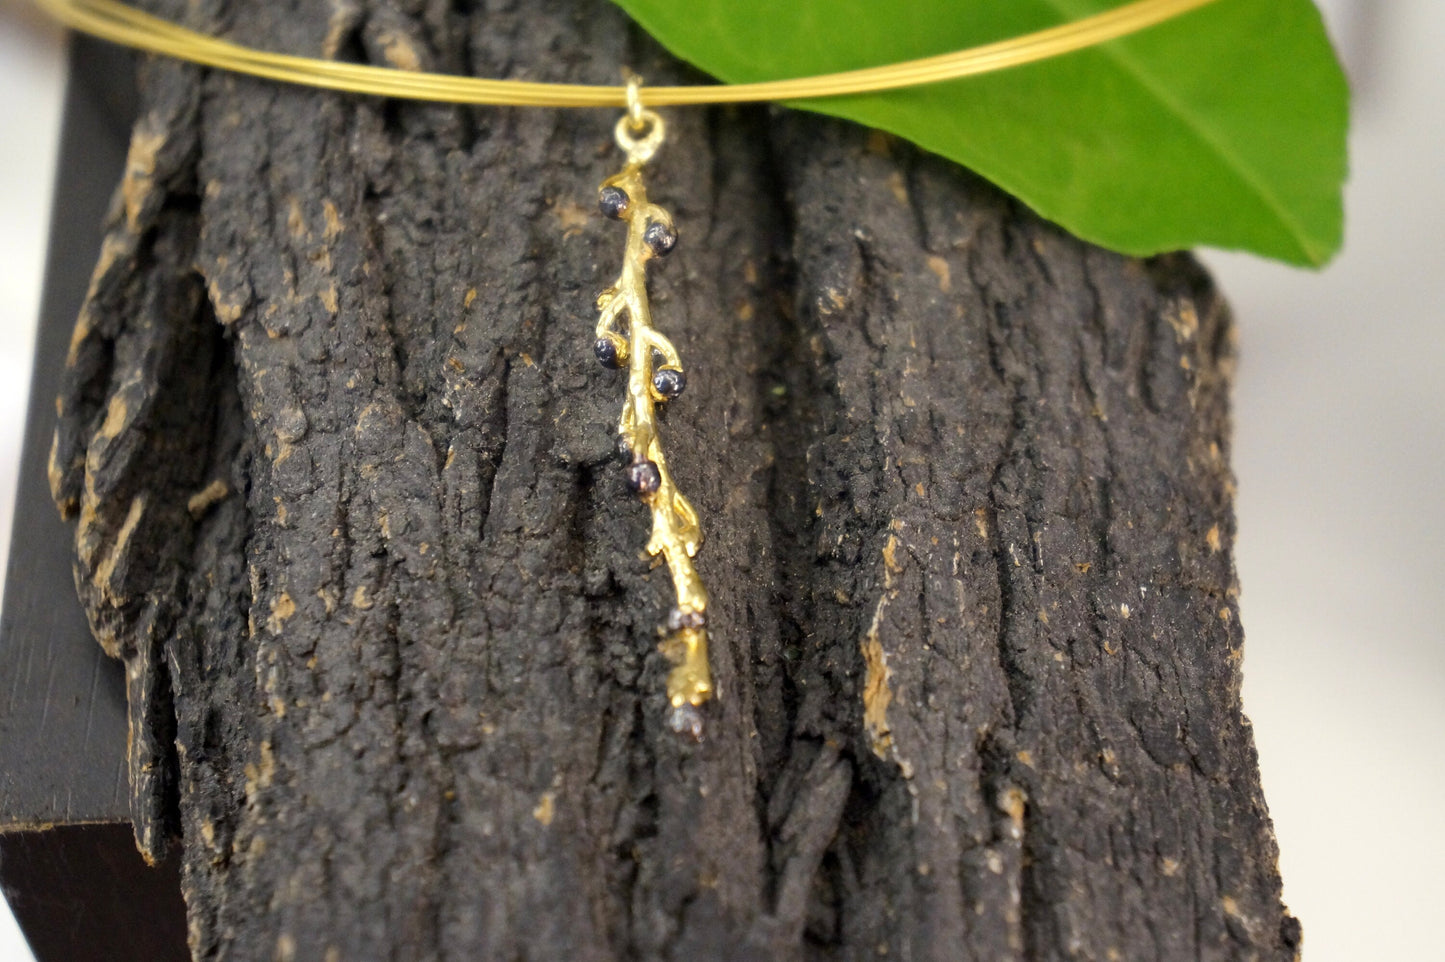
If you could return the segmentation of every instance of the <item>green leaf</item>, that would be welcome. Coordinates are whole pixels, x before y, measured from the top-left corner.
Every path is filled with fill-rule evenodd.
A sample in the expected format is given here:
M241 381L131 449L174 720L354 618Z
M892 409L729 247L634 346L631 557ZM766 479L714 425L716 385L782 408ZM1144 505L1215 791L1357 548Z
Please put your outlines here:
M1221 0L1127 38L1035 64L920 88L790 104L889 131L968 167L1082 238L1128 254L1144 255L1201 245L1241 249L1296 264L1322 265L1340 248L1349 92L1317 11L1309 0ZM873 66L943 53L1055 26L1122 4L1114 0L617 0L639 23L674 53L726 82L771 80Z

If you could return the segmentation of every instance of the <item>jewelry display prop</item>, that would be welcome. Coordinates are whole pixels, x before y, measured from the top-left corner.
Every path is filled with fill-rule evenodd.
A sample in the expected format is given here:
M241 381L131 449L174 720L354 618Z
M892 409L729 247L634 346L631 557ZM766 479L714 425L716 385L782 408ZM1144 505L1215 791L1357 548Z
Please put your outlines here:
M677 488L667 465L658 426L658 409L680 395L688 382L677 350L653 325L646 285L648 262L671 253L679 238L670 213L648 200L642 171L666 139L663 117L642 105L641 79L630 75L624 87L489 80L354 64L261 51L201 34L113 0L35 0L39 6L70 27L127 46L208 66L278 81L362 94L460 104L565 107L627 107L615 130L615 140L626 156L625 168L600 185L599 206L604 215L628 224L622 269L615 283L598 295L595 354L604 367L627 370L627 394L617 432L628 487L651 511L653 528L645 550L666 563L677 598L663 625L662 651L672 665L666 682L669 726L678 733L700 739L704 726L700 708L715 695L708 659L707 593L692 561L704 540L696 509ZM1204 6L1214 0L1137 0L1104 13L1033 33L938 56L872 68L771 82L648 88L652 106L778 101L885 91L997 71L1073 52L1131 34Z

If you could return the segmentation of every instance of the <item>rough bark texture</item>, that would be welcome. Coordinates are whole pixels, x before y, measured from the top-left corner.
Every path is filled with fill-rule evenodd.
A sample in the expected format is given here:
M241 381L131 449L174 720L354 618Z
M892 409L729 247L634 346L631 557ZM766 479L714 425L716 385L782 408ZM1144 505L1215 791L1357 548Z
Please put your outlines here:
M639 557L648 513L626 495L612 443L623 383L591 359L592 298L617 270L620 237L591 212L596 183L617 167L608 114L387 104L151 62L125 180L73 348L51 476L58 503L78 520L78 581L98 638L129 667L136 833L152 854L180 834L194 954L217 959L1271 959L1295 957L1299 927L1281 905L1274 846L1241 702L1227 419L1230 323L1207 278L1183 255L1139 262L1087 247L945 162L839 122L758 110L677 111L651 184L682 228L682 247L653 278L654 312L689 364L690 386L663 428L675 475L703 516L717 700L700 746L666 732L655 628L670 602L667 578ZM165 8L195 26L268 48L483 75L614 83L623 62L658 80L680 73L601 2L227 2Z

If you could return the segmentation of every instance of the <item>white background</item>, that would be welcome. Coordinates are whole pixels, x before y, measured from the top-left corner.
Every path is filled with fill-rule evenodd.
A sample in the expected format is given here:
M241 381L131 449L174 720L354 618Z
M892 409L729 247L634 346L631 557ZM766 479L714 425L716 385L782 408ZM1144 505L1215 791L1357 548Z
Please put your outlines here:
M1445 900L1445 511L1445 240L1445 69L1445 3L1436 0L1327 0L1322 4L1352 76L1356 92L1345 252L1323 273L1296 271L1239 255L1205 254L1237 312L1242 356L1235 401L1242 618L1246 629L1245 706L1254 723L1267 795L1280 842L1286 901L1304 923L1306 962L1445 959L1435 922ZM64 69L61 36L18 0L0 0L0 339L0 545L7 544L45 244ZM7 913L0 908L0 962L30 959Z

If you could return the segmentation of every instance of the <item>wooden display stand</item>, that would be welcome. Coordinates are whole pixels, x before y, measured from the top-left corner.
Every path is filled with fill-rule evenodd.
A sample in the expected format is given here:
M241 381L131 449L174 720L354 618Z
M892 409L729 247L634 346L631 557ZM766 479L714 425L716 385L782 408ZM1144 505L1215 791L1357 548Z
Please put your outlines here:
M0 629L0 681L8 695L0 703L0 884L39 962L158 962L188 959L177 855L149 868L138 853L131 825L125 759L127 730L123 668L94 642L74 590L72 535L55 511L46 483L46 459L54 429L55 398L69 338L100 243L102 221L124 163L134 109L134 57L110 46L81 38L73 39L39 332Z

